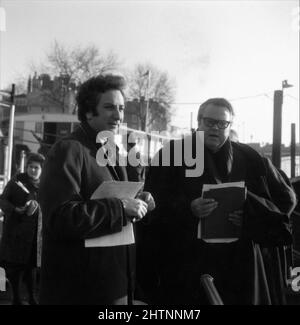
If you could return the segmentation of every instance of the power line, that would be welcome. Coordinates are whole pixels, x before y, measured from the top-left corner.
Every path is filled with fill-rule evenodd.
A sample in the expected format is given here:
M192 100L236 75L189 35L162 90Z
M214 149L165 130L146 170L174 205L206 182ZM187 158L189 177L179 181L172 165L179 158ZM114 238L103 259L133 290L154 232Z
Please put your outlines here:
M175 103L171 103L171 105L199 105L203 102L185 102L187 103L181 102L173 102Z
M288 94L286 94L285 97L287 96L299 102L299 98L296 97Z
M248 99L260 97L264 96L265 97L270 98L268 94L269 93L263 93L259 94L250 96L240 97L232 99L228 99L231 101L234 101Z
M259 97L265 96L266 97L273 100L269 95L273 91L269 91L269 92L257 94L256 95L252 95L241 97L240 97L229 99L229 101L234 101L248 99ZM204 102L175 102L173 103L170 104L177 105L200 105Z

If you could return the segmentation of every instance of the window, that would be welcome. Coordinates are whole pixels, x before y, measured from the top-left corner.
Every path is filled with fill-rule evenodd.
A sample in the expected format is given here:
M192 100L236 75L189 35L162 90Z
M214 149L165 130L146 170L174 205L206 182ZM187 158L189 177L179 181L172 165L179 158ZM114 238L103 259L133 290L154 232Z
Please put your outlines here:
M43 125L42 124L44 123L40 122L36 122L35 125L35 132L38 133L42 134L42 129Z

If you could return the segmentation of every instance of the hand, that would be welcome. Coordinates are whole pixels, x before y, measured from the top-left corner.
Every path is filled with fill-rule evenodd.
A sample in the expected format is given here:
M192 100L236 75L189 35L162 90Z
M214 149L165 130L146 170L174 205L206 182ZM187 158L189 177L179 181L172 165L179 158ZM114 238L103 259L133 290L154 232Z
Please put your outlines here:
M139 199L140 199L146 203L147 203L148 207L147 211L149 212L155 209L155 202L153 197L150 192L142 192L137 195L138 200Z
M240 227L242 226L243 216L243 212L242 210L238 210L236 211L235 211L231 213L229 213L229 217L228 220L232 222L235 226Z
M140 199L133 199L123 198L125 199L121 199L125 213L126 216L133 222L139 221L140 220L146 215L148 206L147 203Z
M26 209L26 206L22 207L15 207L15 212L19 214L21 214L25 213Z
M38 202L35 200L31 200L27 202L25 206L26 210L26 215L28 216L32 216L35 212L38 207Z
M218 202L213 199L209 198L210 199L199 198L195 199L191 202L191 208L193 215L199 218L204 218L210 215L214 209L218 206Z

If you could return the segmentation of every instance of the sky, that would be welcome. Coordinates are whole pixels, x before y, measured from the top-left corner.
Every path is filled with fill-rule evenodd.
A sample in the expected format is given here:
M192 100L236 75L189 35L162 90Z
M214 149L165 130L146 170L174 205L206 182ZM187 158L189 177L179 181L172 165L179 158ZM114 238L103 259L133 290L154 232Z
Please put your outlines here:
M195 128L197 112L200 103L211 97L224 97L231 100L236 113L234 125L242 142L272 143L273 107L273 98L274 90L280 90L282 81L287 79L293 87L284 90L282 138L284 145L289 145L291 123L296 123L297 143L299 139L299 2L286 0L216 1L94 1L54 1L0 0L0 16L5 11L6 25L0 24L0 87L5 87L21 76L29 74L29 64L43 62L45 55L55 39L68 46L93 44L106 53L111 50L117 54L126 68L131 69L138 63L148 62L169 73L176 84L176 95L174 106L176 112L171 123L181 127L190 127L192 118Z

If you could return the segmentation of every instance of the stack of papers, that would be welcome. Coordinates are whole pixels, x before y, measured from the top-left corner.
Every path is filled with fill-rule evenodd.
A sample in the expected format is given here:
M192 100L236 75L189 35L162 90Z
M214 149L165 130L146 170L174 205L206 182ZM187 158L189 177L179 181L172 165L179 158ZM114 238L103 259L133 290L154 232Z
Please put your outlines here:
M143 182L116 181L115 181L105 181L98 187L91 197L92 200L106 198L135 198L138 193L142 188L144 184ZM128 222L121 232L116 233L95 238L87 239L85 241L85 247L107 247L123 245L127 245L134 244L135 242L132 222Z
M230 182L232 183L210 184L203 184L202 197L205 198L214 198L218 203L217 208L207 217L200 220L198 228L198 237L210 243L231 242L237 240L240 236L240 228L236 226L230 221L228 219L230 213L238 210L242 210L246 197L246 191L245 182Z

